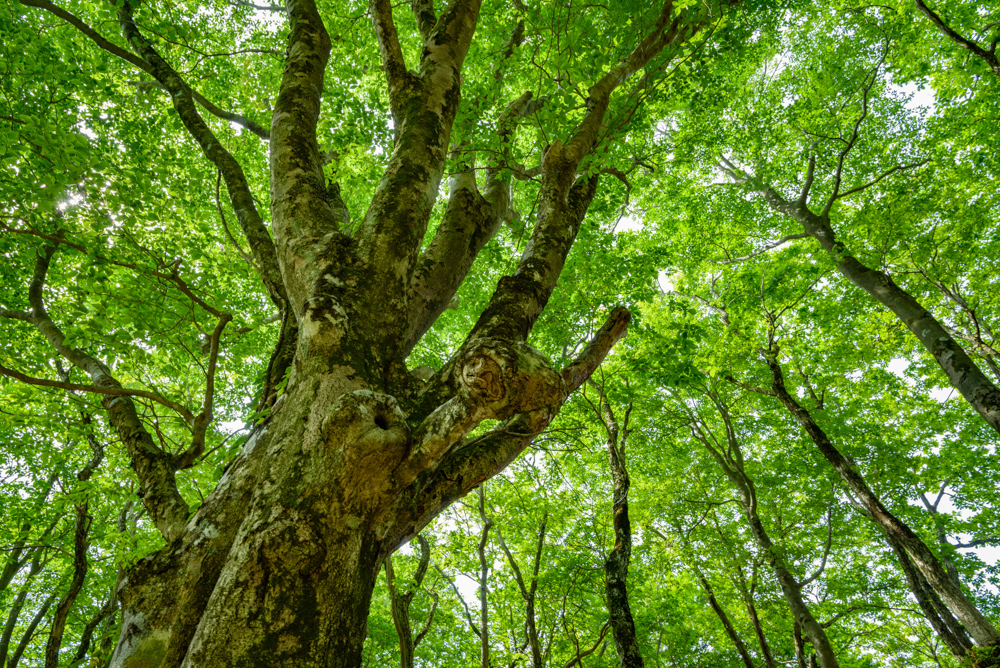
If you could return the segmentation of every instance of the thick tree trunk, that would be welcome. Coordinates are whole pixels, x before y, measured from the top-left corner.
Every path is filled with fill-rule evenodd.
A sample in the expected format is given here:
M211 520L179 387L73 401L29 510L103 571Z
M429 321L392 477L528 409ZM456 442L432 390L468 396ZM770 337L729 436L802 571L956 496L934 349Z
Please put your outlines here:
M798 404L786 389L781 369L775 357L771 354L765 358L772 373L772 388L778 398L788 411L792 413L812 439L823 455L857 497L872 520L880 526L893 546L898 545L904 549L930 585L961 622L978 645L989 646L1000 644L1000 634L992 624L978 609L951 577L936 556L912 529L889 511L868 485L863 477L837 449L826 434L812 418L808 411Z

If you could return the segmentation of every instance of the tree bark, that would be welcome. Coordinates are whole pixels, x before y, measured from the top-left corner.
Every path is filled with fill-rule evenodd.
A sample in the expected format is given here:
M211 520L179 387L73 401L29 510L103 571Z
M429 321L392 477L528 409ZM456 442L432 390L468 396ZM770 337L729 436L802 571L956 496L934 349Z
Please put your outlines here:
M616 543L604 562L606 604L609 612L612 637L623 668L643 668L644 662L638 643L634 621L629 602L627 588L627 576L631 559L632 537L628 503L628 495L631 484L623 453L628 435L628 419L631 412L631 404L627 409L621 427L617 421L602 387L599 387L599 416L607 433L606 444L613 484L612 503L612 524Z
M489 627L488 588L488 579L490 568L490 563L487 559L486 548L489 532L493 525L493 520L485 514L485 495L481 485L477 490L479 502L479 511L481 520L483 524L477 548L477 553L480 565L479 582L480 627L480 668L491 668L490 659Z
M184 668L234 666L345 668L359 665L372 589L385 559L451 503L502 470L548 427L567 398L590 376L627 329L629 311L615 308L590 344L569 366L558 370L526 341L550 298L599 183L584 161L601 139L613 93L664 51L670 58L732 2L675 9L667 0L630 53L594 79L580 123L546 152L540 171L540 192L532 235L512 275L503 277L467 338L428 383L420 384L407 371L405 357L435 319L511 206L500 168L489 174L481 194L472 169L462 171L435 241L423 249L461 99L462 69L479 18L480 0L452 0L435 16L428 3L417 12L424 43L416 70L407 69L389 1L371 0L370 12L383 63L397 140L370 205L354 231L336 186L325 182L317 129L331 40L314 0L287 0L288 48L269 133L270 231L262 218L242 167L201 117L193 90L142 31L137 2L119 6L119 27L134 53L111 50L151 74L168 93L181 123L221 175L264 286L283 317L280 339L268 369L260 403L270 408L207 499L192 513L178 490L174 474L203 453L195 444L181 457L162 451L146 430L131 394L170 405L202 438L211 414L211 373L201 416L153 393L124 389L101 361L71 346L42 303L43 281L56 245L44 249L29 291L32 321L58 354L91 376L92 385L78 388L101 393L112 426L129 453L144 505L167 545L132 567L120 587L124 623L112 663L115 668ZM499 132L513 132L513 122L532 107L532 95L522 95L508 109ZM467 436L486 419L499 425L474 439ZM224 325L228 316L198 301ZM485 662L488 627L482 629ZM458 261L445 261L456 248Z
M988 647L1000 644L1000 634L992 624L978 609L951 577L936 556L910 527L896 517L886 508L861 475L833 444L806 409L799 405L786 389L781 368L777 361L776 351L768 354L765 358L772 374L772 387L778 399L799 422L825 457L860 501L872 520L878 524L890 539L892 545L899 545L905 550L921 573L964 626L977 644Z
M767 668L778 668L758 615L753 599L756 587L756 577L758 562L754 561L752 566L753 570L750 586L748 588L742 568L738 563L736 567L739 578L740 592L744 602Z
M949 381L991 427L1000 434L1000 389L986 376L944 326L908 292L899 287L891 277L883 272L866 266L853 256L843 242L836 237L828 213L816 214L807 207L804 200L789 202L773 189L765 188L761 192L771 208L797 221L806 233L817 240L822 248L834 261L839 272L895 314L919 341L945 373Z
M885 532L887 540L895 553L906 578L908 586L929 624L953 654L959 658L964 657L973 645L965 630L941 601L937 594L916 567L904 548L891 538L889 533Z
M399 640L401 668L413 668L414 660L414 650L427 632L433 620L438 600L437 594L433 594L434 602L422 629L415 638L412 632L409 608L416 593L422 584L430 562L430 547L428 541L419 533L417 537L420 547L420 555L418 565L413 577L415 589L401 591L396 587L394 570L391 557L385 558L385 572L390 595L392 616Z

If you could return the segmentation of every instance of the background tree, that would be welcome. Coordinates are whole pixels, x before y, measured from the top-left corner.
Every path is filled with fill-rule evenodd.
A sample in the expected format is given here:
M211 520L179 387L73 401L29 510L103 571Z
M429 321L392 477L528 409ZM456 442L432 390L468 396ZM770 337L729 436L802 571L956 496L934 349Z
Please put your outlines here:
M0 232L0 412L6 461L0 475L0 665L386 665L411 659L415 666L620 666L607 611L605 564L615 545L613 481L599 402L628 419L629 599L636 652L653 666L812 665L820 649L850 667L989 665L997 613L996 431L951 389L972 377L947 378L958 351L986 389L997 384L997 80L988 57L1000 16L994 2L926 6L940 21L909 0L869 6L822 3L482 3L291 2L283 8L237 2L132 4L23 0L0 11ZM909 553L886 540L855 490L837 474L792 411L797 406L934 559L985 622L975 629L953 618ZM711 396L724 405L773 550L759 548L727 478L691 430L692 418L725 443L726 425ZM844 278L848 259L859 277L897 287L940 329L930 338ZM772 566L776 552L830 647L794 618ZM418 626L433 609L434 621L408 658L394 623L403 595ZM760 191L778 196L814 228L771 207ZM600 362L603 401L581 387ZM420 590L407 579L431 553ZM103 462L81 481L97 443ZM786 402L778 401L773 364L780 369ZM430 550L405 547L419 531Z

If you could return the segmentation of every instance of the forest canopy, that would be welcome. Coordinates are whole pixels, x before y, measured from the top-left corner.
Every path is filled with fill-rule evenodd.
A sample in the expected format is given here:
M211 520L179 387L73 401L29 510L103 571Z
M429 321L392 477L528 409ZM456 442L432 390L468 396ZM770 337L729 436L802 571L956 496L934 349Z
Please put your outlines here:
M644 2L289 0L283 6L239 0L10 0L0 11L0 627L0 668L307 666L553 667L940 668L1000 665L1000 517L998 511L1000 412L1000 2L733 0Z

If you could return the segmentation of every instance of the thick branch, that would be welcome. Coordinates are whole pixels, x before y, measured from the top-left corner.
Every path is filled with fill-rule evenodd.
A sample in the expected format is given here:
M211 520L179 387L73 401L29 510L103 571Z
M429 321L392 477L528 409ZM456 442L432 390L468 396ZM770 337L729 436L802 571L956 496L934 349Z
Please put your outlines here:
M436 465L422 473L386 512L388 517L393 517L397 538L391 539L400 543L416 533L448 505L503 469L548 427L566 398L583 384L605 358L615 343L624 336L630 317L628 309L617 307L587 347L574 362L561 371L565 398L554 404L517 415L497 428L479 437L452 447Z
M433 0L411 0L410 4L416 20L417 26L425 43L429 40L432 31L438 20L433 5Z
M339 241L338 231L343 218L332 208L322 169L323 163L316 135L326 67L331 47L330 38L313 0L291 0L287 3L290 25L286 61L272 119L272 139L270 144L271 214L280 268L296 315L301 319L312 293L313 284L326 269L316 258L325 255L330 245Z
M389 0L370 0L370 11L387 81L391 112L397 128L403 123L404 92L412 84L412 78L406 66L392 14L392 6ZM417 17L419 22L421 17L419 13ZM421 33L425 29L421 24ZM414 12L418 11L415 5Z
M450 199L442 221L432 241L417 261L417 266L410 284L410 310L402 354L407 354L443 312L467 275L479 253L498 231L502 222L510 217L511 194L509 180L500 176L510 154L510 145L518 120L534 111L540 101L532 101L532 93L527 91L508 106L497 125L501 143L501 159L487 169L484 192L481 196L476 184L474 170L470 169L456 176L452 182Z

